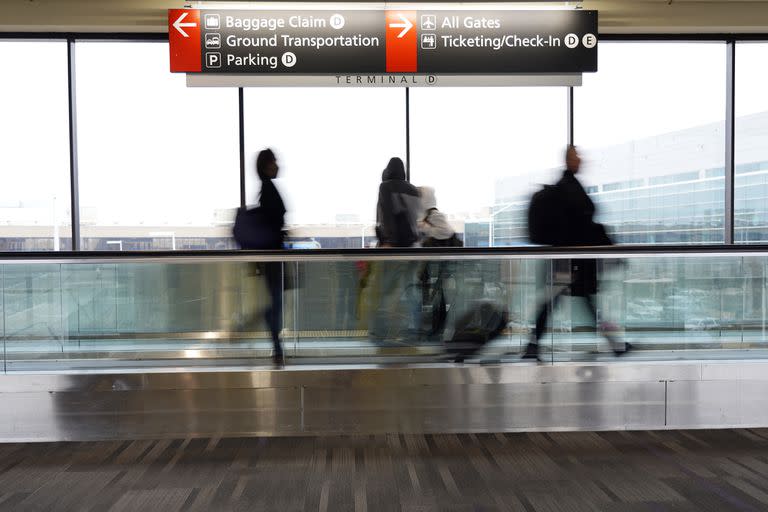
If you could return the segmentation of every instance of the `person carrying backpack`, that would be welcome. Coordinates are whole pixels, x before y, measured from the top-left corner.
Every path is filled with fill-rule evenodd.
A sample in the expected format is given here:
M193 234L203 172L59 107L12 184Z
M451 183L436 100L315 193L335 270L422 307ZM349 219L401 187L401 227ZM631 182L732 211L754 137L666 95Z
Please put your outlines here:
M392 157L383 173L378 195L376 232L380 247L413 247L419 239L417 225L420 214L421 202L417 188L406 181L405 167L401 159L397 157Z
M532 242L556 246L597 246L613 244L603 225L594 221L595 206L576 176L580 170L581 159L575 146L569 145L566 151L566 167L561 178L555 185L545 186L543 190L534 194L529 209L529 236ZM570 263L571 281L568 286L539 306L536 318L535 330L523 356L524 359L539 359L539 341L545 332L548 317L566 291L570 291L571 296L583 298L591 316L597 323L597 311L593 296L598 292L597 277L597 259L572 259ZM631 349L631 344L620 342L612 333L616 328L611 324L602 321L599 326L599 330L609 343L615 355L622 355Z
M375 312L371 318L369 331L372 341L382 341L400 338L407 331L416 329L416 319L413 293L417 266L411 261L393 260L377 262L375 267L372 303ZM376 234L381 248L404 248L416 246L419 238L417 225L421 209L421 202L418 190L406 180L405 166L400 158L394 156L389 161L382 175L382 182L379 186L376 219Z

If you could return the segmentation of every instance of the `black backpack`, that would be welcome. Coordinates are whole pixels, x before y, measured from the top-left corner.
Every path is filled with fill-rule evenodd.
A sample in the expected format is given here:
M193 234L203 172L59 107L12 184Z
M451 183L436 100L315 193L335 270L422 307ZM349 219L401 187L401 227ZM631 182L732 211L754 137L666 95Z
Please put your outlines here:
M536 244L547 245L555 245L563 243L566 236L567 222L562 205L560 187L556 185L545 185L532 196L528 210L528 232L530 241Z
M411 220L411 216L405 201L399 193L395 193L393 201L399 201L399 211L394 214L393 238L391 242L394 247L411 247L417 242L419 237Z
M401 211L394 215L394 224L395 231L392 243L394 247L411 247L418 239L418 235L413 229L410 217L408 211Z

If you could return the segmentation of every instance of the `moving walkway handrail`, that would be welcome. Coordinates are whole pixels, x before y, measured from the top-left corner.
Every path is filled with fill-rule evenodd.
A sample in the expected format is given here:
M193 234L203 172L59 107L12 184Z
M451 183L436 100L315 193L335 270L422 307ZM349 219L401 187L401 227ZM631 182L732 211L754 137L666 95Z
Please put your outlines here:
M590 258L601 259L663 257L687 257L768 256L768 245L732 245L712 244L708 245L628 245L561 247L532 246L445 248L382 248L348 249L294 249L278 251L216 250L145 251L101 251L53 252L48 251L28 252L0 252L0 264L59 263L107 263L152 262L175 263L274 261L342 261L371 260L433 260L437 259L466 260L491 258L496 259L559 259Z

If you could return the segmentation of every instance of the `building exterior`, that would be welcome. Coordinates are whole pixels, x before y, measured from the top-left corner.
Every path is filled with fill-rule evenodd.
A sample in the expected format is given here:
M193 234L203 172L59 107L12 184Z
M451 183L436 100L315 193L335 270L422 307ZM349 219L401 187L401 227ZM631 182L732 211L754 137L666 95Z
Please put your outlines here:
M584 149L585 161L580 178L598 208L598 220L606 225L618 243L649 244L721 243L723 239L724 207L724 170L723 123L715 123L594 150ZM754 243L768 241L768 148L764 143L768 130L768 111L739 118L736 133L737 146L735 175L735 241ZM527 245L526 214L530 196L537 188L532 183L546 183L556 181L559 169L547 169L499 179L497 183L490 236L488 222L466 223L467 245L488 246L491 235L494 246Z

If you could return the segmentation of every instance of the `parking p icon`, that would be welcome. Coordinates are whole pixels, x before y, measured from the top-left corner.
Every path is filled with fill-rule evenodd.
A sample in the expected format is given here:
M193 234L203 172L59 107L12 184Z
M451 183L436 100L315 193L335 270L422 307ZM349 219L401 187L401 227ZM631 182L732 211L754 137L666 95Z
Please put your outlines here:
M221 68L221 53L217 52L207 52L206 55L206 68Z

